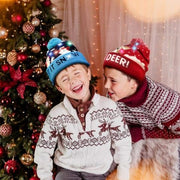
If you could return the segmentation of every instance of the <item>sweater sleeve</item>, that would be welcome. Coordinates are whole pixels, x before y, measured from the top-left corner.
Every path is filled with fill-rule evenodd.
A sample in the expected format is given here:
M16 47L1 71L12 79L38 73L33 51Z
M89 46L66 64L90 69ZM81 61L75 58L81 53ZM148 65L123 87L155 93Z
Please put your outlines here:
M131 160L131 155L132 143L130 134L127 126L122 116L122 115L118 108L117 111L117 116L113 118L111 118L110 127L111 136L112 140L112 146L115 150L114 157L114 162L118 164L117 171L117 178L120 180L129 180L129 172Z
M167 122L168 123L164 123L165 127L166 125L170 131L175 134L180 135L180 111L177 116L173 119L172 120Z
M58 133L55 126L53 126L52 120L53 118L48 115L41 131L36 147L34 157L34 161L37 165L37 173L38 177L42 180L53 180L53 175L52 171L53 167L53 162L52 157L54 153L54 150L56 146L57 141Z

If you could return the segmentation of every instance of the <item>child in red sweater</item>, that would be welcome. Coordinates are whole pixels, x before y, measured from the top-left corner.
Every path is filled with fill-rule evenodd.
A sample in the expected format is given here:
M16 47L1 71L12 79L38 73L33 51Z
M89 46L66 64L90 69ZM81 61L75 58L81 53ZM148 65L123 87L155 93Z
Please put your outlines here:
M150 51L141 39L133 39L130 44L121 47L108 53L104 60L104 65L105 87L107 89L109 97L118 103L118 105L124 116L128 124L133 143L131 171L131 179L141 180L139 179L163 180L175 180L180 179L179 174L179 161L180 129L180 94L177 92L153 80L145 75L148 69ZM145 173L148 177L145 177Z

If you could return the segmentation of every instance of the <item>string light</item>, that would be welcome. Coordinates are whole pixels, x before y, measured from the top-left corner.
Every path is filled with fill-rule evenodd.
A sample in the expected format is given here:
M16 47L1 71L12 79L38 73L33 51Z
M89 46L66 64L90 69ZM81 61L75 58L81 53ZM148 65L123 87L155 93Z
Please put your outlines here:
M72 44L71 40L70 42L69 40L67 43L68 46L71 46Z

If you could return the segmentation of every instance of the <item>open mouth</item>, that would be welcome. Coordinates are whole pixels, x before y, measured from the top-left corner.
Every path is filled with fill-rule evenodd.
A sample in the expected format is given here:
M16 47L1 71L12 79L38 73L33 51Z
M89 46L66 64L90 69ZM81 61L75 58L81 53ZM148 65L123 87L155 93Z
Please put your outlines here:
M80 85L73 87L72 90L74 93L78 93L82 90L83 86L84 85Z
M108 94L110 97L115 93L108 92Z

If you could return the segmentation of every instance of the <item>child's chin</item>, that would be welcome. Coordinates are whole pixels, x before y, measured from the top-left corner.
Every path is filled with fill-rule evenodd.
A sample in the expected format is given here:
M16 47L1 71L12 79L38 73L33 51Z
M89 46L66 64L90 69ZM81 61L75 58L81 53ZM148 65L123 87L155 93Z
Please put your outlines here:
M111 99L114 101L118 101L117 97L111 96Z
M110 98L114 101L117 101L117 99L115 98Z

